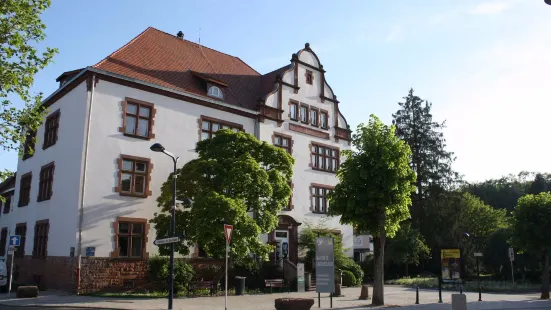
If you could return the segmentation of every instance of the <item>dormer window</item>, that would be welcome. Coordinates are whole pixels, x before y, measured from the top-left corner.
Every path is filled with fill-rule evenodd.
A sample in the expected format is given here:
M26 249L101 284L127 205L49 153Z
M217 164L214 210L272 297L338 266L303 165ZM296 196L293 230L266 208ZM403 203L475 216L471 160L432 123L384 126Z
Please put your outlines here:
M218 98L223 99L223 94L220 88L216 86L211 86L208 91L208 95L214 97Z
M307 70L305 75L306 77L306 83L312 85L313 83L313 72L308 70Z

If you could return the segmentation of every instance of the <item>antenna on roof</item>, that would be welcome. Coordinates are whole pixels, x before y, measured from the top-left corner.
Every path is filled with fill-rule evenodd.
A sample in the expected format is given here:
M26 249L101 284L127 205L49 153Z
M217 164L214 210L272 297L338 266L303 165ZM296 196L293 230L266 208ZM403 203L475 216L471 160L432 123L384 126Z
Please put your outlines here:
M199 28L199 34L198 43L200 46L201 42L200 44L201 34L201 28Z

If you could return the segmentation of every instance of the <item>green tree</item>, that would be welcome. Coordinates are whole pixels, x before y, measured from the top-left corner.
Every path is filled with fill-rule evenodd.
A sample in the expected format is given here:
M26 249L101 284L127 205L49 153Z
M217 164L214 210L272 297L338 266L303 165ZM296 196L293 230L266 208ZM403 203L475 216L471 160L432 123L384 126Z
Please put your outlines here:
M198 158L188 162L182 168L177 170L177 195L178 199L191 198L193 202L190 213L178 209L176 213L177 232L181 233L185 232L185 242L176 245L176 250L184 255L189 253L189 247L199 243L208 256L219 258L225 255L225 243L222 223L232 224L234 228L232 236L231 257L237 263L244 264L252 255L266 259L272 247L259 240L260 234L270 233L276 227L278 220L277 214L287 205L291 194L290 182L294 160L287 152L257 139L252 135L242 132L235 133L228 129L218 130L213 138L198 142L196 148ZM162 187L160 196L157 200L160 210L150 222L154 224L158 237L166 237L169 231L173 176L171 174ZM160 247L161 254L168 254L168 248Z
M386 262L405 266L405 277L409 276L409 270L408 268L410 264L419 265L420 261L428 257L430 252L430 250L424 241L423 237L418 230L414 229L409 221L404 221L401 225L400 229L393 238L389 239L387 247L385 250Z
M516 248L522 251L538 253L542 256L542 284L541 299L549 299L549 250L551 246L551 193L544 192L537 195L526 195L520 198L516 207L513 213L512 224L513 235L512 242Z
M363 271L359 265L354 262L354 260L347 256L346 253L349 249L343 247L342 240L342 235L328 228L326 224L326 219L323 219L315 225L309 222L304 222L304 228L301 230L298 242L300 248L305 254L305 260L311 262L315 260L315 249L316 245L315 242L317 237L334 237L334 265L337 270L346 270L351 272L354 276L356 281L355 285L360 284L363 278Z
M16 150L20 144L25 142L27 132L34 132L42 122L44 111L41 105L41 94L31 96L29 89L33 84L35 74L51 62L57 49L47 48L41 54L36 45L45 39L45 26L42 22L40 16L50 5L50 0L1 0L0 5L0 150ZM24 107L20 109L14 106L9 98L19 97L24 103ZM0 181L9 176L9 171L0 171Z
M544 175L540 173L537 173L535 177L533 182L528 186L527 193L529 194L533 194L535 195L540 193L549 191L549 186L547 181Z
M339 182L330 196L331 206L328 211L329 215L341 216L341 223L350 224L360 231L369 231L374 238L374 253L375 277L372 302L375 306L384 304L384 252L386 237L393 237L399 229L399 223L409 217L410 195L414 190L415 175L409 164L411 152L407 144L396 136L394 126L385 126L376 116L371 115L368 125L360 124L353 136L353 146L352 150L342 152L346 159L338 170L337 175Z
M446 150L446 141L442 132L445 127L445 122L439 123L434 121L431 111L432 104L415 95L411 88L404 102L399 102L400 109L393 116L393 122L396 127L396 135L408 144L412 152L410 164L416 175L416 190L412 195L411 217L415 228L419 228L424 219L423 206L428 198L446 189L450 189L458 178L458 174L452 170L452 164L455 159L454 154Z

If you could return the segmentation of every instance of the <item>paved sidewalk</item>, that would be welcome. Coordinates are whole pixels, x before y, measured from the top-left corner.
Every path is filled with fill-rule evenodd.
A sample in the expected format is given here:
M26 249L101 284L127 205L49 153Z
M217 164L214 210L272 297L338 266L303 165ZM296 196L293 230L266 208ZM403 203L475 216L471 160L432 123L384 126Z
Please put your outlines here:
M111 298L63 295L57 295L48 293L35 299L23 299L7 298L6 294L0 295L0 309L6 309L15 306L86 307L100 309L167 309L167 299L135 299L125 298L121 299ZM479 296L475 293L466 293L469 304L468 310L527 309L551 309L551 301L544 301L538 300L539 294L482 294L483 302L477 302ZM433 290L420 290L420 305L415 305L415 289L398 286L385 286L385 297L386 307L403 307L400 309L410 309L451 310L451 292L443 292L443 298L444 304L438 304L438 292ZM314 291L304 293L278 293L262 295L228 296L228 310L274 310L274 299L285 297L307 297L316 299L312 309L318 309L317 295ZM179 298L174 300L174 309L199 310L224 310L224 297L200 297L198 298ZM345 288L343 291L344 297L333 298L333 309L364 309L370 305L371 301L358 300L361 288ZM329 309L330 301L328 295L324 294L321 299L321 309Z

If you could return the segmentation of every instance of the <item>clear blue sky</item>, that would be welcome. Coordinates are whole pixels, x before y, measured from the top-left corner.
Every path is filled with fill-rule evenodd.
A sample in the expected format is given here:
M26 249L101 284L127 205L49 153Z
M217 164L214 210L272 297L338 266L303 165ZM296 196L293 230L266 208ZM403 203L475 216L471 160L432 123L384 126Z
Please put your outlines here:
M367 120L372 112L388 123L399 102L412 86L418 95L432 102L435 120L447 120L448 128L445 132L449 148L458 155L455 167L468 181L481 180L523 170L551 172L549 133L549 119L551 111L551 7L544 4L542 0L466 0L320 1L163 1L129 0L67 1L57 0L43 16L48 28L46 44L60 49L54 63L38 74L34 89L48 95L57 88L56 77L62 72L94 64L150 26L172 33L183 30L186 39L197 42L201 27L201 44L241 58L262 74L289 63L292 54L309 42L327 71L327 79L341 102L341 108L352 127ZM15 153L0 153L0 168L16 169L17 158Z

